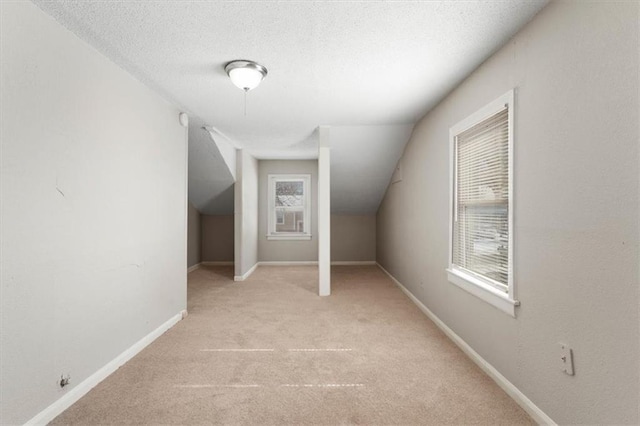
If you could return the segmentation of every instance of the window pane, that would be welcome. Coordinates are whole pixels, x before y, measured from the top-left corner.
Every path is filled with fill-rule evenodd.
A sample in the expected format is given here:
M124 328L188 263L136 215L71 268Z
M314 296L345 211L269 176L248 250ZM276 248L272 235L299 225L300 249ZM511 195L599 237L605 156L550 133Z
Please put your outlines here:
M309 226L310 222L309 201L308 196L310 179L310 175L298 175L294 174L286 175L272 175L268 175L269 183L269 205L270 209L268 221L269 231L267 238L274 237L273 239L308 239L307 236L310 237Z
M304 207L304 187L302 181L279 181L274 184L276 184L276 206L278 207L282 206L289 207Z
M454 248L454 263L466 269L496 281L504 286L508 286L508 208L506 204L499 205L472 205L459 207L459 216L454 229Z
M282 217L282 221L276 221L276 232L299 233L304 233L304 209L286 209L282 208L280 209L276 208L276 217Z

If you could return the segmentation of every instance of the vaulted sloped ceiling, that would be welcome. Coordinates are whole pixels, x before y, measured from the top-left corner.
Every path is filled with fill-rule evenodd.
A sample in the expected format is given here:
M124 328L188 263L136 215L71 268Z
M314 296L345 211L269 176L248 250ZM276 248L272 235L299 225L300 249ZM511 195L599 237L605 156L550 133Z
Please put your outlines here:
M361 126L335 126L330 129L331 139L331 205L333 213L350 214L375 214L381 201L395 167L411 134L414 125Z
M215 142L210 133L203 128L205 124L198 118L190 120L189 131L189 164L188 191L189 201L195 205L202 213L213 215L220 215L233 214L234 198L233 186L234 182L234 176L220 148Z
M201 124L214 127L227 136L234 146L246 149L259 158L313 158L317 149L317 126L350 127L351 138L340 138L340 146L333 140L332 189L360 185L359 196L335 195L332 204L334 211L363 212L375 211L394 167L395 150L406 142L406 132L397 131L398 126L411 126L493 52L499 48L546 4L548 0L380 2L289 1L99 1L57 1L35 0L36 4L72 31L189 114L192 119L189 134L192 153L209 150L204 137L193 128ZM211 213L219 211L217 204L231 200L215 193L223 186L210 183L226 181L228 170L205 155L190 158L190 197L200 210ZM235 59L251 59L267 67L270 72L263 83L247 95L247 112L244 116L244 93L231 84L224 71L224 64ZM376 126L385 137L367 148L363 142L372 126ZM366 179L355 179L343 165L358 166Z

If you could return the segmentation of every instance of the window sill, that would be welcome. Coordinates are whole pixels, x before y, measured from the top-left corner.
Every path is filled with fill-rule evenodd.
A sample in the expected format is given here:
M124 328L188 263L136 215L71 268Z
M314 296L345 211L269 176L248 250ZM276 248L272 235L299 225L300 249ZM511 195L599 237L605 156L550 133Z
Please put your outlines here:
M449 282L461 288L493 306L515 318L515 307L520 305L519 301L513 299L507 294L483 282L482 281L459 270L449 268L447 271Z
M307 234L300 235L296 234L285 234L279 235L269 234L266 236L267 240L311 240L311 235Z

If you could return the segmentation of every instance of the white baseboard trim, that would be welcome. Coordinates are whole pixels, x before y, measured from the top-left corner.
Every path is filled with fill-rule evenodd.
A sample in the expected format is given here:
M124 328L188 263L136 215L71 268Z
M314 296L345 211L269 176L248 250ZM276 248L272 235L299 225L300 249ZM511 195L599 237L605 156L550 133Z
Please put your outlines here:
M251 269L241 276L234 276L234 281L244 281L253 273L258 266L317 266L319 261L258 261ZM376 261L338 261L330 263L333 265L376 265ZM201 265L210 265L233 264L233 262L225 263L227 262L202 262Z
M133 345L79 384L71 389L55 402L28 421L25 425L45 425L51 421L60 414L76 402L93 388L114 372L178 322L186 316L186 310L177 314Z
M187 272L188 273L192 272L200 268L202 264L203 263L199 263L190 267L188 267Z
M254 266L314 266L318 265L318 261L260 261ZM376 261L332 261L331 265L340 266L353 265L351 266L362 265L376 265ZM233 264L233 262L225 263L227 262L202 262L202 265L212 265Z
M262 266L295 266L314 265L318 265L318 261L261 261L257 263ZM359 265L376 265L376 261L332 261L330 265L341 266L345 266L350 265L354 266Z
M200 263L204 266L230 266L234 265L234 261L204 261Z
M260 262L257 262L254 266L249 269L246 273L241 276L234 276L234 281L243 281L247 279L257 268L260 264Z
M318 261L261 261L257 263L261 266L297 266L314 265L318 265Z
M234 281L243 281L247 279L255 270L259 266L291 266L314 265L318 265L318 261L259 261L248 271L244 275L240 276L234 276Z
M460 337L432 312L418 299L379 263L376 263L381 270L388 275L391 279L412 301L428 318L432 321L475 363L491 378L522 408L539 424L546 425L556 425L556 423L538 407L494 367L483 358Z

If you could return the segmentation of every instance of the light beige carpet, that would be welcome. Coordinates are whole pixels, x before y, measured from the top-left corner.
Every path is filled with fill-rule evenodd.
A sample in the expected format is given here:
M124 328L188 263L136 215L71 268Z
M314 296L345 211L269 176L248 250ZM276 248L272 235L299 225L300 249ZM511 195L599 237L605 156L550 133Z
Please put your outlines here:
M317 297L317 268L312 266L288 267L259 267L246 282L232 282L232 267L205 267L189 274L188 316L54 420L53 424L255 424L263 425L350 424L533 424L526 413L452 343L418 309L376 266L341 266L332 268L332 297Z

